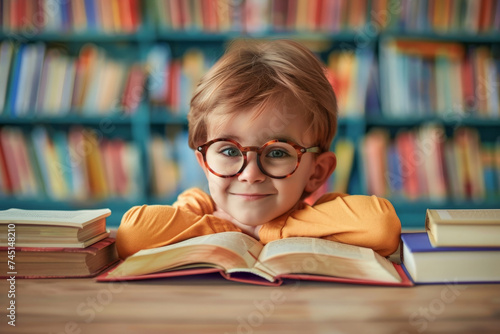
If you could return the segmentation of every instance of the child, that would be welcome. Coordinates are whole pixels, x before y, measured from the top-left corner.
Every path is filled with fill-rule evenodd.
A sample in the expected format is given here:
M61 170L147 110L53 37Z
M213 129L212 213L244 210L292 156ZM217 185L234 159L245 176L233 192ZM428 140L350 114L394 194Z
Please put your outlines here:
M317 237L371 248L384 256L392 254L398 247L401 225L393 207L388 200L371 196L349 196L345 194L325 194L312 207L302 201L326 181L336 167L336 157L329 149L336 131L337 119L337 107L335 95L326 77L323 66L308 49L296 42L281 40L264 42L243 42L233 45L201 80L192 98L189 116L189 146L194 149L198 162L206 175L211 196L198 189L190 189L181 194L172 206L162 205L133 207L124 215L117 233L117 249L121 258L125 258L142 249L162 246L198 236L227 231L240 231L256 237L264 244L277 239L296 236Z

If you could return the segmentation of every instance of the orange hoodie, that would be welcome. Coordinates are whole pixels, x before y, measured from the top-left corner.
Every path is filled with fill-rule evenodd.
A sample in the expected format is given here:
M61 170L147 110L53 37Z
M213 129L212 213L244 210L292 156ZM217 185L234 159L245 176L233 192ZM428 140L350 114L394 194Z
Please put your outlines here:
M298 208L262 225L259 234L260 241L264 244L274 240L290 237L316 237L371 248L383 256L391 255L398 247L401 229L401 224L392 205L388 200L374 196L351 195L331 193L323 196L312 206L301 203ZM242 231L228 221L214 216L215 204L210 196L200 189L192 188L183 192L172 206L162 205L151 205L135 206L125 213L117 232L116 243L119 256L125 258L140 250L163 246L198 236L227 231Z

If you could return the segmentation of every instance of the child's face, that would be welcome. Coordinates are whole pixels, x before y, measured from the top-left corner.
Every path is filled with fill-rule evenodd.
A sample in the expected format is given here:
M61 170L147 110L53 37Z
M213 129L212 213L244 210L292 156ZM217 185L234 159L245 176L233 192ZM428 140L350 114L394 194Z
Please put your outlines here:
M302 155L299 166L291 176L281 179L272 178L262 173L257 164L257 152L247 152L248 164L240 175L224 178L214 175L205 167L201 152L196 152L198 161L204 170L208 181L210 193L219 210L223 211L242 224L249 226L258 226L270 221L293 208L301 198L315 167L315 153L306 153ZM255 120L253 111L240 112L228 121L222 121L218 116L211 116L208 121L207 141L219 138L228 138L236 141L243 146L261 146L273 139L285 139L307 148L315 145L311 135L307 133L306 123L299 113L293 111L285 113L262 113Z

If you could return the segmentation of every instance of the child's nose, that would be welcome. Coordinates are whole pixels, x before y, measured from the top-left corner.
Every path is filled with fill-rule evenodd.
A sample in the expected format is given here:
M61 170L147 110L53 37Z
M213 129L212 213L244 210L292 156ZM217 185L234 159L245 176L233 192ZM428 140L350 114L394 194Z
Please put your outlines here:
M258 160L257 154L254 152L247 152L247 164L242 172L238 177L239 181L252 183L264 181L266 177L259 168L257 160Z

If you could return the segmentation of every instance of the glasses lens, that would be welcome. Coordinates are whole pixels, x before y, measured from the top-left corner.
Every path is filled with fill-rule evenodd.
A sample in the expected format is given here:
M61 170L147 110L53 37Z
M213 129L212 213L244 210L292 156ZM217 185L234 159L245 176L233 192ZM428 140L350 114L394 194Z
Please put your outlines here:
M244 162L244 158L241 151L239 149L234 143L225 141L219 141L221 142L216 142L210 145L206 153L206 160L208 165L214 172L223 176L230 176L235 174L239 171L242 166Z
M295 148L289 144L277 142L266 146L263 151L260 157L261 166L265 170L268 175L276 177L282 177L286 176L294 171L297 165L298 158L298 154Z

